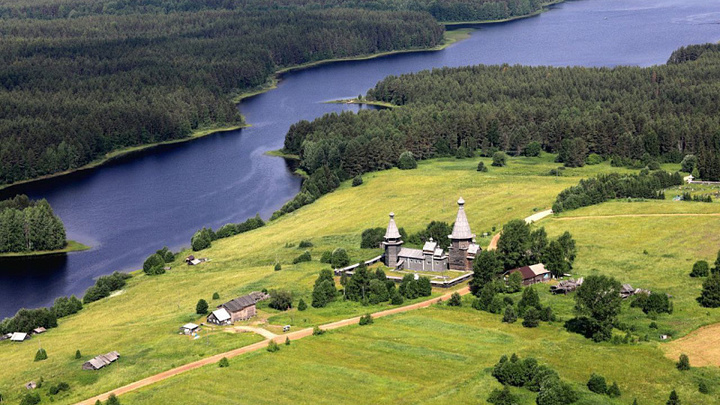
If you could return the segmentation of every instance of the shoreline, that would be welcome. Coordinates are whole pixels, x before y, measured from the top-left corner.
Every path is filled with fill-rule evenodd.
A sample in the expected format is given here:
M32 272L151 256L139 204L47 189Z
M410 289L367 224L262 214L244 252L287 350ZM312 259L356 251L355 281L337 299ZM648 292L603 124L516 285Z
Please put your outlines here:
M248 124L241 125L203 129L194 131L189 137L166 141L152 143L129 147L106 153L104 156L78 168L70 169L60 172L49 174L4 185L0 185L0 192L13 187L64 176L79 172L96 168L104 165L116 159L161 146L183 143L191 141L217 133L228 132L251 126Z
M543 5L541 9L528 15L517 16L502 20L471 21L465 22L437 22L447 28L443 43L434 47L409 49L389 51L372 54L341 58L325 59L279 69L269 77L265 84L248 91L243 92L231 97L231 102L238 105L245 99L260 95L271 90L276 89L284 74L332 63L368 60L388 56L407 53L440 51L454 44L470 37L475 28L465 27L452 27L463 25L477 25L502 23L532 17L548 10L550 6L561 3L567 0L555 0ZM187 142L217 133L232 131L252 126L246 123L241 125L195 130L189 137L173 140L140 145L109 152L102 157L80 167L7 184L0 186L1 191L17 186L55 178L99 167L108 163L115 159L160 146ZM357 104L375 105L394 109L395 106L366 102ZM335 100L327 103L334 103L341 100Z
M457 28L446 31L444 40L442 44L428 48L417 48L400 50L388 51L372 54L341 58L334 58L310 62L277 70L265 84L256 89L238 94L232 98L232 102L239 104L244 100L264 93L271 90L275 89L282 78L282 75L296 71L302 70L327 64L346 62L369 60L382 57L407 53L426 52L433 52L442 50L462 40L469 38L471 32L476 30L472 28Z
M357 98L351 99L341 99L324 102L327 104L349 104L364 105L375 106L390 109L398 108L401 107L387 102L362 100Z
M564 2L568 0L554 0L543 4L540 9L532 13L525 15L515 16L503 19L495 20L464 21L450 22L446 22L440 23L447 27L459 26L464 25L477 25L494 24L510 22L528 18L536 16L548 11L550 7Z
M93 247L88 246L76 241L68 240L65 248L56 250L46 251L17 252L0 253L0 259L11 258L30 258L77 252L89 250Z

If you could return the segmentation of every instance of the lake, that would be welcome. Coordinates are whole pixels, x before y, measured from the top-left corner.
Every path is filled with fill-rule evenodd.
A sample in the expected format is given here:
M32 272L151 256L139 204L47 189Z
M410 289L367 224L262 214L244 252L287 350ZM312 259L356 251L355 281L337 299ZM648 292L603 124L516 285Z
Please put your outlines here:
M281 148L288 126L302 119L311 120L326 113L360 107L323 103L330 100L361 95L383 77L438 67L483 64L571 65L594 66L634 65L645 66L665 63L673 50L683 45L720 41L720 0L584 0L563 3L538 16L512 22L480 26L469 38L442 51L398 54L370 60L334 63L285 74L277 89L243 101L238 107L252 127L210 136L186 143L161 147L116 160L102 167L48 180L35 182L0 191L0 200L22 192L33 198L46 198L66 225L68 237L93 247L90 251L33 259L0 259L0 317L13 315L18 308L50 305L57 296L82 293L100 275L137 269L148 255L166 245L175 250L189 245L192 234L204 226L218 227L229 222L239 222L258 213L265 219L298 192L301 180L293 174L283 159L267 156L264 152Z

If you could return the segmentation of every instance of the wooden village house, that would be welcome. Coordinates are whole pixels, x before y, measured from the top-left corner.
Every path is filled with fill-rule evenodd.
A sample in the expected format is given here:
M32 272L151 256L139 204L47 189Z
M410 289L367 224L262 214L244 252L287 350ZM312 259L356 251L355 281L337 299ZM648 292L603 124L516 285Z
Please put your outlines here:
M518 272L522 275L523 281L523 285L526 286L532 285L538 283L545 282L549 281L552 277L550 271L548 271L542 263L539 263L534 265L522 267L510 270L505 273L505 277L509 277L509 275L513 273Z
M218 306L217 309L210 314L207 319L208 323L219 325L227 325L242 320L246 320L255 316L257 312L256 307L256 303L265 299L269 298L269 295L261 292L253 292L247 295L239 297Z
M110 364L118 360L120 355L117 351L113 351L106 354L97 356L94 358L86 362L82 366L83 370L98 370L105 367Z

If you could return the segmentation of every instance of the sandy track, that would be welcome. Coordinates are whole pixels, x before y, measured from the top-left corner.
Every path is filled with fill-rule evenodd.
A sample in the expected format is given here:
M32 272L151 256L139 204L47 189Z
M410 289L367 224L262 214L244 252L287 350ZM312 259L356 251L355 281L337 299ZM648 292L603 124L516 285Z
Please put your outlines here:
M546 211L539 212L530 216L525 219L526 223L533 223L538 221L552 214L552 210L544 210ZM497 249L497 245L501 235L501 231L500 233L495 234L486 249L491 251Z
M693 332L681 338L663 345L661 347L667 357L672 360L677 361L681 353L689 356L691 366L720 366L720 324L717 323L700 328Z
M93 405L97 400L105 401L112 392L117 396L139 389L194 369L219 362L223 358L232 358L244 354L266 348L270 339L209 357L151 376L77 403L77 405ZM374 318L382 317L428 307L437 302L448 300L455 291L437 297L406 306L389 309L372 314ZM271 339L278 343L283 343L285 339L296 340L312 335L313 328L308 328L282 335L276 335ZM360 317L355 317L319 326L324 330L331 330L359 323ZM456 291L461 295L467 295L470 291L468 286Z

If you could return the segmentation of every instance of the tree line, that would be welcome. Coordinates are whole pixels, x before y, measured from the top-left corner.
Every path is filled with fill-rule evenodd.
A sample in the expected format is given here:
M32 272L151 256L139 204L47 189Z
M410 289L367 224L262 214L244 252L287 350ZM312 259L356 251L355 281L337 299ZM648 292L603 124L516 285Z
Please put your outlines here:
M393 103L401 108L327 114L311 122L301 121L290 127L284 145L285 152L300 155L300 168L311 174L325 167L343 181L363 173L397 166L402 153L409 151L417 159L457 155L459 149L491 156L499 149L515 156L539 143L542 150L558 153L559 160L567 166L583 166L590 157L593 161L612 158L613 162L631 164L641 162L655 168L661 162L679 163L687 155L695 155L694 168L702 179L720 180L720 118L716 113L720 107L716 94L720 91L720 52L717 47L708 46L686 58L675 57L679 62L645 68L635 67L591 68L579 67L479 66L435 69L418 73L387 77L366 93L366 100Z
M19 252L45 251L63 249L66 245L66 234L64 226L60 218L55 215L49 203L44 199L37 201L30 200L26 195L19 195L11 199L0 201L0 253Z
M682 176L677 172L673 174L663 171L649 171L645 170L638 174L621 174L615 173L600 175L596 177L581 180L578 185L564 190L557 196L556 201L553 205L553 212L558 213L600 203L617 198L631 198L662 199L666 198L662 189L683 184Z
M342 8L316 8L290 3L285 8L267 9L258 1L252 6L223 7L224 2L185 2L162 0L148 2L80 1L69 0L58 2L17 2L0 6L0 35L4 39L0 48L0 60L12 62L0 65L0 185L79 167L119 148L183 138L200 128L242 124L242 118L230 99L232 95L260 86L279 68L325 59L347 57L403 49L432 47L442 42L444 30L430 14L417 11L378 11ZM121 7L126 11L110 12L113 7Z

